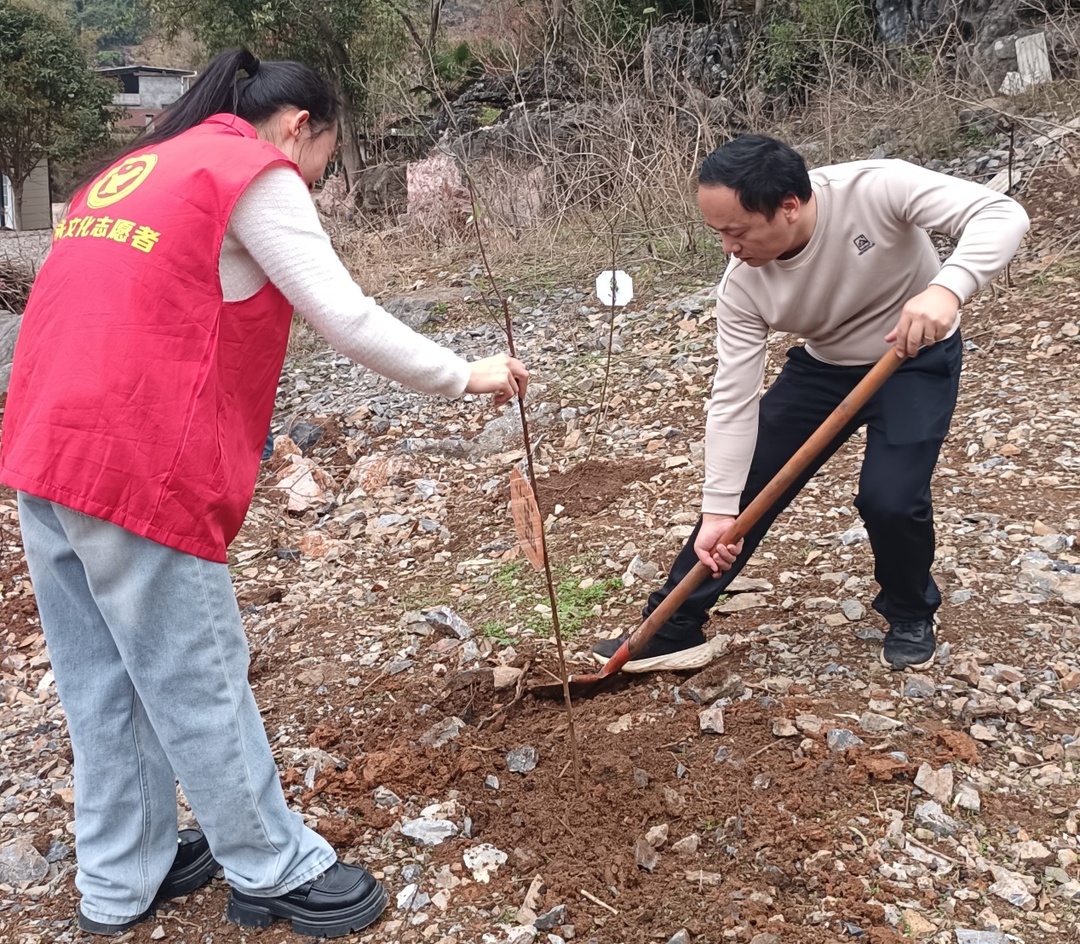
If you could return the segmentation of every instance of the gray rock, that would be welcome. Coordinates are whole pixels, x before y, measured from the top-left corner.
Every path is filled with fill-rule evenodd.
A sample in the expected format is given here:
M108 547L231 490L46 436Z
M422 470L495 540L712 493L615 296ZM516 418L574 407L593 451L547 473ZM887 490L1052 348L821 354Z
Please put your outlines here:
M724 727L723 710L720 706L702 710L699 715L699 725L700 731L704 733L724 734Z
M474 632L467 622L463 619L450 608L445 606L440 606L424 613L424 620L436 630L449 633L459 639L464 640L471 638Z
M522 434L520 416L517 409L508 409L486 424L483 430L465 445L468 455L475 459L494 454L506 452L520 445ZM556 415L555 404L544 402L534 405L530 412L529 423L535 443L537 431L550 425ZM541 508L542 513L548 510Z
M477 644L473 639L466 640L460 651L459 664L463 665L480 660L482 655Z
M409 518L405 515L393 513L381 515L377 520L377 527L381 529L393 528L408 522Z
M652 827L648 830L645 836L645 840L649 845L655 849L661 848L666 842L669 836L669 826L666 822Z
M1031 538L1032 543L1041 550L1050 553L1056 553L1067 549L1071 547L1073 543L1073 537L1068 535L1060 534L1050 534L1048 535L1042 535Z
M71 850L69 846L58 840L53 840L50 845L45 856L45 860L50 863L57 862L69 857L71 854Z
M416 912L430 903L430 896L419 890L418 885L414 884L407 885L398 892L396 897L397 907L401 910L408 912Z
M774 736L784 738L798 736L799 732L797 727L791 719L784 717L772 719L772 732Z
M692 944L692 939L689 933L686 929L681 929L668 940L667 944Z
M948 803L953 793L954 778L952 768L947 765L935 771L929 764L924 762L920 767L915 778L915 785L939 803L944 804Z
M697 313L714 310L716 306L716 297L711 294L700 295L696 294L683 297L673 303L673 307L677 308L686 313Z
M400 805L402 801L394 792L380 785L374 790L373 797L376 806L383 808L387 808Z
M674 843L671 847L672 852L679 855L691 856L696 854L700 846L701 838L697 833L693 833Z
M841 602L841 610L843 614L849 621L854 622L863 619L867 613L865 607L859 600L850 599Z
M524 774L530 772L538 765L538 754L536 748L531 746L523 746L510 750L506 756L507 769L511 772Z
M991 871L995 879L989 888L989 892L1004 900L1010 904L1026 911L1034 910L1037 903L1035 897L1029 888L1024 876L1000 867L991 865Z
M308 455L313 447L318 444L324 434L324 428L320 424L298 420L290 425L287 431L287 435L297 447L303 455Z
M863 746L865 742L848 729L833 728L828 730L826 738L829 750L837 753L841 753L856 747Z
M537 916L533 923L534 927L539 931L551 931L560 926L566 923L567 913L567 909L565 904L559 904L542 914Z
M868 540L868 534L865 528L856 526L843 532L840 536L840 541L844 546L848 546L864 542Z
M635 554L622 578L624 586L632 586L636 578L648 582L656 579L659 573L659 567L653 562L647 561Z
M0 883L15 885L22 882L39 882L47 875L49 866L45 858L41 856L28 838L18 837L13 841L0 848Z
M932 698L936 692L936 687L933 680L925 676L913 674L905 678L902 691L903 697L908 698Z
M382 307L415 331L430 321L436 305L435 301L426 299L392 298L383 303Z
M451 716L442 720L431 727L421 735L419 740L422 745L438 748L456 738L465 725L463 720L455 716Z
M682 687L683 694L698 704L711 704L721 698L738 699L745 690L745 684L739 675L731 674L718 684L707 685L695 678L688 680Z
M655 869L659 862L660 858L659 854L652 844L651 845L646 837L641 837L636 841L634 849L635 861L638 867L650 873Z
M977 789L971 784L964 784L959 787L953 800L953 805L958 808L962 809L975 813L979 813L981 809L981 798Z
M1017 939L1000 931L990 931L955 928L956 944L1013 944Z
M427 846L436 846L457 835L458 829L455 824L447 820L419 818L403 823L401 830L402 834L420 844Z
M498 777L494 775L489 775L485 778L484 785L489 789L497 791L500 787L500 782Z
M1018 861L1026 865L1045 866L1055 859L1055 854L1040 842L1031 840L1017 843L1012 846L1011 851Z
M1060 886L1055 896L1069 901L1076 902L1080 901L1080 881L1072 880Z
M950 594L949 599L950 603L956 605L965 603L971 600L973 595L971 590L963 589L961 590L954 591Z
M955 835L960 830L960 823L944 812L940 804L934 800L927 800L916 805L914 812L914 820L917 825L930 830L937 836L942 837Z
M902 727L902 722L895 719L868 711L863 713L858 722L860 728L865 732L869 734L880 734L889 732Z

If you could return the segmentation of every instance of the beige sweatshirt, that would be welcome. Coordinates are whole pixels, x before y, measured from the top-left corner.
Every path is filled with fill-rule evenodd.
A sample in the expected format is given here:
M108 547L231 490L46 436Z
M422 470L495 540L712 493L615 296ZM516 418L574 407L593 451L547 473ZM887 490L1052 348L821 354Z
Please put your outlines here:
M807 351L826 363L848 366L875 363L889 346L883 338L897 325L904 303L933 283L948 288L963 303L1008 264L1028 226L1028 216L1017 202L986 187L921 168L901 160L877 160L822 167L809 173L818 208L815 229L808 245L794 257L753 268L732 257L717 292L717 369L707 410L703 513L736 515L757 439L758 401L763 381L768 331L783 331L805 339ZM954 252L942 263L926 231L932 229L959 239Z

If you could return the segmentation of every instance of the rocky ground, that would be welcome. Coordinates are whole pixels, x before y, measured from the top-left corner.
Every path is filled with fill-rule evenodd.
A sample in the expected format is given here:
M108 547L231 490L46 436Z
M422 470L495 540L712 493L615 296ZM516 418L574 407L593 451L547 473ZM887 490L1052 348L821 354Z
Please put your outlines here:
M710 627L717 660L700 674L631 677L616 691L574 704L572 740L564 707L528 694L557 668L546 588L515 545L507 478L524 454L512 407L498 416L479 398L449 404L408 393L320 348L291 358L279 393L276 456L266 464L245 529L231 549L236 588L252 647L251 677L292 804L348 858L369 864L393 892L387 916L353 941L434 944L716 942L767 944L915 940L983 944L1077 941L1080 912L1080 551L1072 546L1080 528L1079 260L1071 241L1080 228L1080 179L1069 164L1042 162L1021 195L1036 223L1022 259L965 310L965 372L956 418L933 485L939 541L936 571L945 599L937 664L923 673L890 673L876 662L882 624L872 611L872 557L853 504L861 442L845 446L781 518ZM518 350L535 374L528 408L566 654L581 671L591 641L626 631L693 523L700 480L702 401L713 363L707 288L655 272L639 280L639 297L616 316L610 380L603 398L609 315L591 295L591 273L513 299ZM3 643L0 760L0 940L23 944L84 940L74 926L71 756L18 540L14 495L0 491L0 607ZM171 902L121 940L211 944L299 941L283 923L255 933L224 922L228 887L220 878L187 899ZM483 355L504 345L497 321L478 300L468 271L437 275L441 301L403 305L444 342L465 354ZM772 339L772 372L791 339Z

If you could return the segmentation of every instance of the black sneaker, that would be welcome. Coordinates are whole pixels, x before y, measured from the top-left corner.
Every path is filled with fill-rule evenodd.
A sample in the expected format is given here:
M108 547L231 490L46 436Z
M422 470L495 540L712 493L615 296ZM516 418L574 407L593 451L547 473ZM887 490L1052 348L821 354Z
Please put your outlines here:
M712 651L701 630L697 629L677 639L669 639L654 635L638 658L625 664L621 670L630 673L640 673L660 671L681 671L701 668L712 660ZM590 647L590 651L596 661L602 665L606 664L628 637L624 636L617 639L603 640Z
M271 897L262 897L232 889L226 916L231 921L245 927L268 927L275 918L290 918L294 933L319 937L339 937L369 926L383 913L388 900L388 893L364 867L337 862L318 878L282 895Z
M882 664L896 671L907 669L922 669L931 665L934 660L936 649L936 641L934 631L935 620L928 619L915 621L892 623L885 637L880 657Z
M116 936L147 919L154 913L156 905L161 900L183 896L193 892L207 884L220 867L214 859L205 836L197 829L186 829L179 832L176 856L150 907L140 915L124 922L110 924L96 921L85 916L79 906L77 923L82 931L103 936Z

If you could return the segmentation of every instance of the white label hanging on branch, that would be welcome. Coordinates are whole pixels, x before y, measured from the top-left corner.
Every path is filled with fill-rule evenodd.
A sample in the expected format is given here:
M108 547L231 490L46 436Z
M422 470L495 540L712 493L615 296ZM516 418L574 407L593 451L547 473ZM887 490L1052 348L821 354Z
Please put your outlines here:
M606 270L597 277L596 284L596 295L604 305L622 307L628 304L633 298L633 282L631 276L623 270Z

